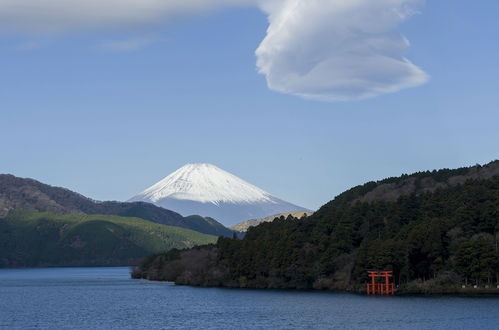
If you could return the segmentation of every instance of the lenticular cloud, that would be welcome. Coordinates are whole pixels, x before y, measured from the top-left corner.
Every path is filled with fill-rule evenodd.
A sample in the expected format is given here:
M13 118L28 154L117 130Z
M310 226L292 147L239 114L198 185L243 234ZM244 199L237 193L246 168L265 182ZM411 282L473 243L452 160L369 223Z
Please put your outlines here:
M67 33L75 30L117 28L133 25L156 24L174 17L235 5L256 5L268 15L269 25L266 36L256 51L258 71L266 77L269 89L312 99L331 101L346 101L371 97L423 84L429 77L419 68L403 56L409 47L409 42L397 30L398 25L414 14L424 0L140 0L0 0L0 30L4 32L18 32Z
M410 43L394 29L415 12L415 8L421 1L413 0L287 0L279 4L273 3L262 7L269 15L270 25L265 38L256 51L258 71L265 75L270 89L281 92L318 100L341 101L365 98L423 84L429 79L425 73L403 56Z

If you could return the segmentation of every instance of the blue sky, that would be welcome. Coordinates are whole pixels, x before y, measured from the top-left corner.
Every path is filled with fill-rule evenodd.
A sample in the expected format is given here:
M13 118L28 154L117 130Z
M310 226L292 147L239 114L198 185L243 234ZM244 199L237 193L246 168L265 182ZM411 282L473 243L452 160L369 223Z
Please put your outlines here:
M0 172L33 178L54 185L63 186L99 200L126 200L186 163L199 162L212 163L288 201L310 208L317 208L344 190L364 182L421 170L486 163L499 157L499 65L499 45L497 41L499 3L488 1L481 2L428 0L416 14L397 25L393 32L403 34L411 43L404 55L430 77L426 83L361 100L323 101L324 97L300 98L302 80L285 88L278 82L269 88L266 75L258 73L255 51L266 36L269 13L255 6L224 6L208 12L183 13L166 17L152 23L130 24L118 22L109 27L92 22L82 26L58 26L52 31L40 26L0 26L0 75L1 153ZM330 30L311 30L321 34L314 43L307 41L307 59L329 42ZM272 58L280 64L290 59L279 55ZM385 82L392 77L376 75L375 79ZM328 97L338 91L329 86ZM336 71L326 72L334 80ZM0 3L0 18L5 10Z

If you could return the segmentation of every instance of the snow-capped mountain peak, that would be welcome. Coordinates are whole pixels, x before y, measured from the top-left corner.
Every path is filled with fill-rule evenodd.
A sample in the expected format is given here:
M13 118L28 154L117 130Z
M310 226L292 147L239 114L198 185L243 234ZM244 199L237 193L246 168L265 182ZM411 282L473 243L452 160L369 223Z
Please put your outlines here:
M184 216L193 215L199 215L212 217L228 226L250 219L261 218L275 214L294 211L308 210L299 206L289 203L273 196L261 189L211 164L187 164L145 190L128 201L142 201L152 203L156 205L179 213Z
M148 188L138 195L151 201L156 202L164 198L172 198L180 200L190 200L205 203L212 203L217 205L221 202L232 203L249 203L263 201L272 202L270 194L255 186L211 164L202 163L200 164L188 164L182 167L152 186Z

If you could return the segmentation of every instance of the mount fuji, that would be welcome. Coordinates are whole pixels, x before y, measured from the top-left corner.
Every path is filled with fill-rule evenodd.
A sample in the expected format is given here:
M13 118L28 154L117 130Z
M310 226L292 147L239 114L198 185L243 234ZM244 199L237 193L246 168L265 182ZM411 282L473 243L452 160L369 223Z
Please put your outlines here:
M226 226L230 226L249 219L262 218L275 214L294 211L310 211L305 208L290 203L273 196L261 189L211 164L187 164L132 198L128 201L142 201L152 203L158 206L177 212L184 216L196 214L215 218Z

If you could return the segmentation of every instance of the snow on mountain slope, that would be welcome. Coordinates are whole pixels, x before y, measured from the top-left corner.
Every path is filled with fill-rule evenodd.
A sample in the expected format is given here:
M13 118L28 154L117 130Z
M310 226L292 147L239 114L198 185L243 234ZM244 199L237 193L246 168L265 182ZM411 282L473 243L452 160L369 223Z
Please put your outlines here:
M182 200L190 200L205 203L212 203L216 205L220 202L239 203L239 202L248 203L259 201L271 201L270 195L264 191L213 165L209 164L187 164L144 191L138 195L151 201L156 202L164 198L172 198Z
M213 217L228 226L246 220L258 217L265 217L277 213L302 210L306 209L281 200L259 188L211 164L187 164L134 197L129 201L146 201L177 212L185 216L195 214Z

